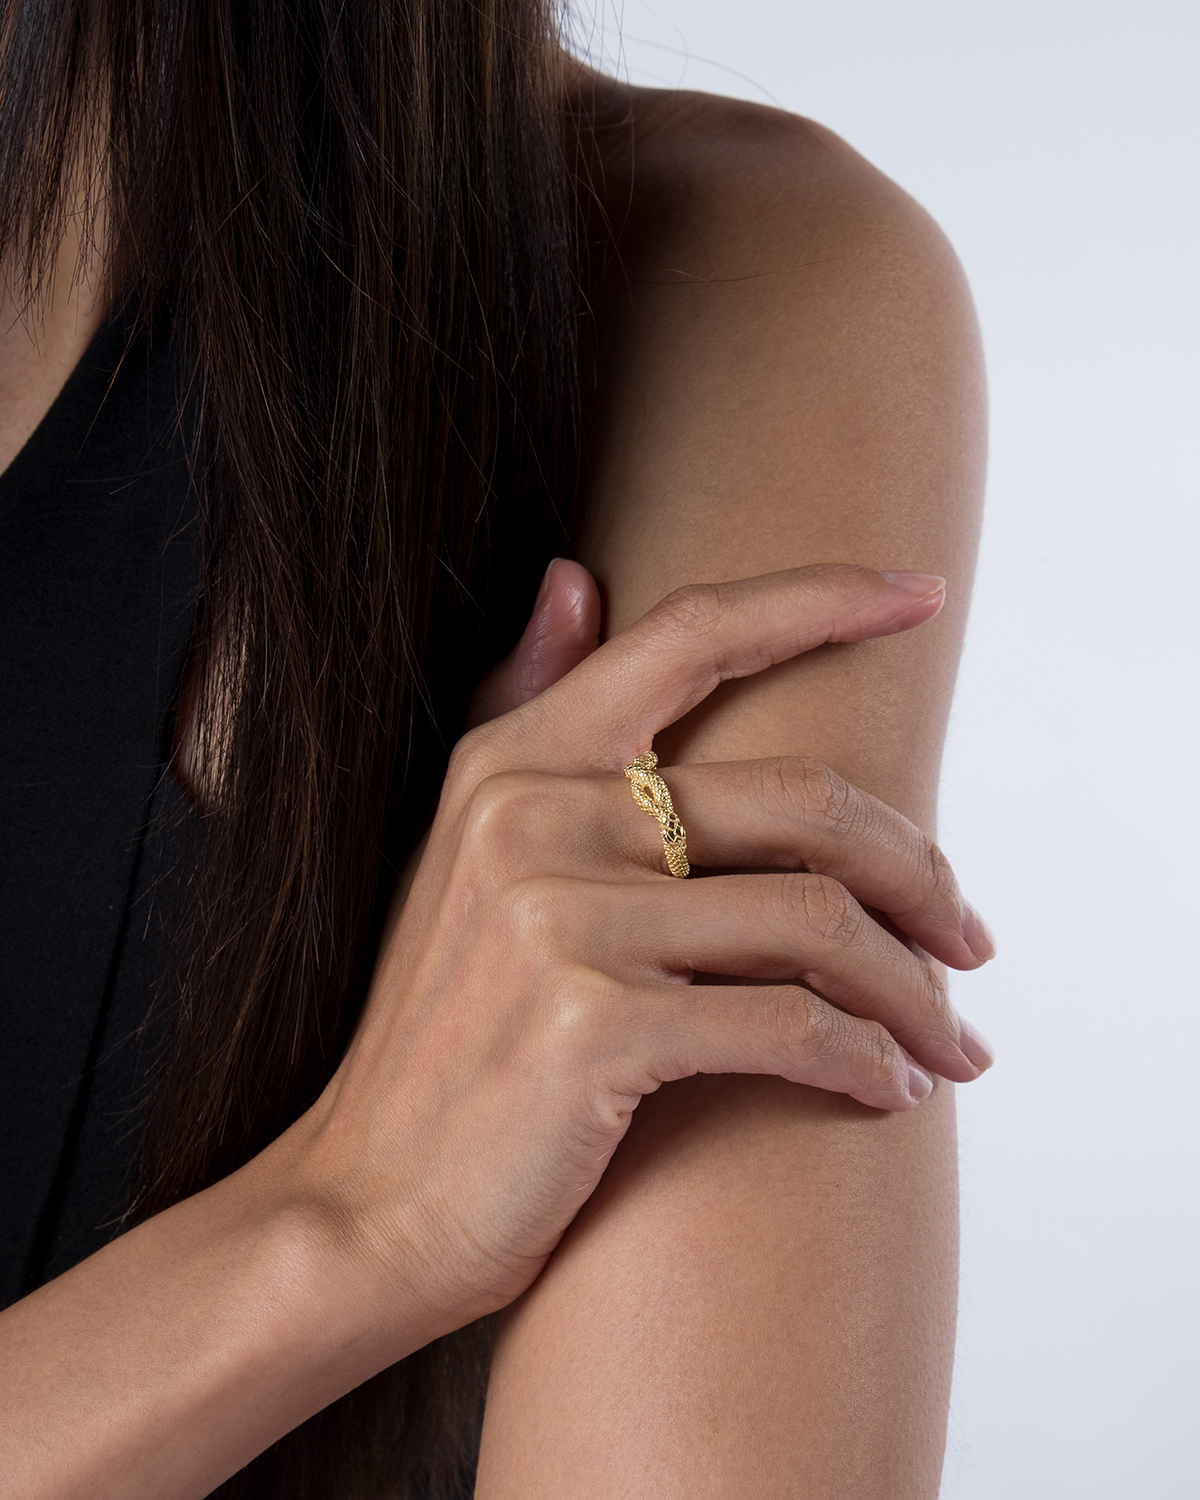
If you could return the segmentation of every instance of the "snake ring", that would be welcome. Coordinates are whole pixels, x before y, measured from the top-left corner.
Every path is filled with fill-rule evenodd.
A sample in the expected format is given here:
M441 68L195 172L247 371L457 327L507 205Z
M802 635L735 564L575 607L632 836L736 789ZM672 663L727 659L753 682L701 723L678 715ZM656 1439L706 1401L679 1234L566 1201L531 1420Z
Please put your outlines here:
M665 856L670 874L678 878L686 878L691 871L687 856L686 833L673 805L669 790L661 777L656 772L658 761L655 752L651 750L639 756L625 768L624 774L630 782L632 794L638 804L660 823Z

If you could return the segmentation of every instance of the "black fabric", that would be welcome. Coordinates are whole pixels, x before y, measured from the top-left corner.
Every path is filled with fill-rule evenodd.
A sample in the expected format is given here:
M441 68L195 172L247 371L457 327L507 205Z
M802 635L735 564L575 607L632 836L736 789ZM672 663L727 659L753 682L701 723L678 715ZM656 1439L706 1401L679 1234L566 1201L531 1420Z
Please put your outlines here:
M172 708L194 616L199 563L189 435L178 417L180 374L167 326L129 344L127 318L119 315L98 335L45 419L0 479L0 1307L101 1247L120 1225L137 1151L147 1065L166 1035L173 989L160 983L176 885L187 876L179 854L187 803L166 766ZM443 611L423 667L431 716L418 713L390 852L399 860L430 812L472 684L518 636L549 554L562 541L509 527L494 541L487 599Z
M174 859L169 829L183 812L164 766L168 720L193 616L198 566L194 498L178 414L177 377L167 328L129 344L126 317L119 314L98 335L47 416L0 479L0 1168L0 1303L6 1303L103 1244L123 1209L136 1142L139 1089L151 1036L143 1030L152 998L160 937L155 895Z

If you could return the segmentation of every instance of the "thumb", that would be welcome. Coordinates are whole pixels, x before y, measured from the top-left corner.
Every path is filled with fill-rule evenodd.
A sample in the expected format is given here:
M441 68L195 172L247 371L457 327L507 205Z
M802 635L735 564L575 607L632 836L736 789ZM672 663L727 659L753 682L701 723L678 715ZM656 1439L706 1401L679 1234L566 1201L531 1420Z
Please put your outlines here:
M475 692L466 716L465 729L474 728L519 706L551 686L593 652L599 646L600 602L597 585L585 567L568 559L556 558L548 566L528 624L514 650L482 679Z

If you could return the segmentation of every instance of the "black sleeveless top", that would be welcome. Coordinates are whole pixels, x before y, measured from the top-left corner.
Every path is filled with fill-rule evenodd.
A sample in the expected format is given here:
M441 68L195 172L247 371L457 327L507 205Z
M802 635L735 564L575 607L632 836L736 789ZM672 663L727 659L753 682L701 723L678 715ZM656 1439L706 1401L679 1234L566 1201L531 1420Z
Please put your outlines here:
M166 766L170 718L194 615L198 579L197 506L190 480L189 442L178 412L178 372L168 329L160 326L127 348L127 319L119 314L99 333L42 423L0 479L0 1307L101 1247L119 1228L137 1148L146 1070L169 1020L170 994L153 1003L160 976L168 893L175 884L186 802ZM531 554L501 570L480 646L440 643L438 661L425 663L447 709L442 722L457 725L470 686L516 637L546 557Z
M137 1112L160 930L152 892L171 855L166 843L162 801L178 794L165 766L164 732L191 626L198 567L194 499L177 415L175 370L165 328L127 348L127 322L119 314L98 334L38 429L0 478L0 1039L0 1306L97 1249L111 1236L124 1205L137 1138Z

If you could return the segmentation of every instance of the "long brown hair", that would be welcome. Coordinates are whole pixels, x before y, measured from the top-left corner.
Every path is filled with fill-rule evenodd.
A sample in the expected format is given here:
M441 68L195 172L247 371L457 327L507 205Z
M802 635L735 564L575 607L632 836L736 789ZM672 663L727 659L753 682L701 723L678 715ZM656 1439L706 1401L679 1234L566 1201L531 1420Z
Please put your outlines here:
M359 1009L388 873L430 804L440 754L461 707L421 673L431 637L482 667L513 627L493 612L488 580L515 569L505 592L519 597L552 550L573 463L577 289L571 173L554 86L555 0L2 0L0 7L0 250L35 295L83 187L84 216L107 212L113 295L135 295L146 319L168 303L188 349L203 541L196 659L207 662L200 721L220 724L223 773L204 815L173 1044L151 1100L135 1214L143 1218L221 1178L259 1151L311 1103L336 1067ZM456 1494L482 1398L487 1336L467 1330L408 1359L280 1441L220 1493L293 1499Z

